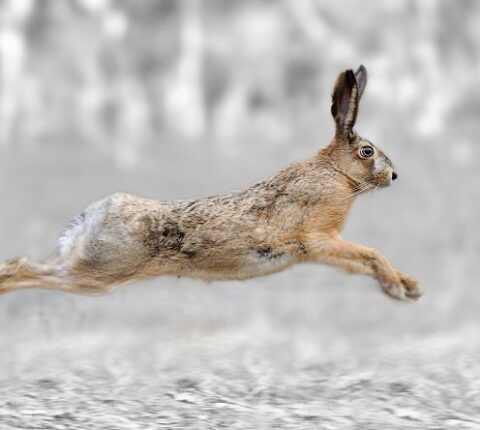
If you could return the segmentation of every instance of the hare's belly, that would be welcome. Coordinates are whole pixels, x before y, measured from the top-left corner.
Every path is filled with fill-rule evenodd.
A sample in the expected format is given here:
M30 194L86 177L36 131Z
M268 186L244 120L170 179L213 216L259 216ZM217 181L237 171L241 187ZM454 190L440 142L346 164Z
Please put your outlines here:
M254 253L248 257L246 263L243 268L243 271L247 277L253 277L266 275L278 272L292 265L294 261L291 255L286 253L275 252L269 248L265 248Z
M191 270L187 270L184 274L191 277L212 280L239 280L253 278L267 275L278 272L290 266L294 263L293 257L286 253L273 251L271 248L263 248L245 255L239 256L227 262L227 261L210 262L209 267L203 266L191 267Z

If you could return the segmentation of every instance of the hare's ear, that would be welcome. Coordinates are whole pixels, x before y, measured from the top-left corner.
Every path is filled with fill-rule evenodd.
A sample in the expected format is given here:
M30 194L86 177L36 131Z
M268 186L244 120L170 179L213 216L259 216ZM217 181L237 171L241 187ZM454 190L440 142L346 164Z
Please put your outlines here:
M346 70L339 75L336 81L332 97L331 113L336 123L336 131L337 135L348 135L354 126L357 115L359 98L359 93L356 78L354 72L351 70Z
M361 64L355 73L355 76L357 84L358 90L358 96L359 100L361 99L367 83L367 72L366 68L362 65Z

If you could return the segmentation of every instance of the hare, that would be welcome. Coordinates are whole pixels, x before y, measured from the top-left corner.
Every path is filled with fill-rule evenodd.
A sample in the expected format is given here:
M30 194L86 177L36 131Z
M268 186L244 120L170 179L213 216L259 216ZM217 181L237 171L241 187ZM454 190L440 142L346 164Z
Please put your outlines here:
M347 69L338 76L333 91L331 110L336 126L334 139L310 160L293 163L274 176L237 191L193 200L156 201L119 192L91 205L71 222L61 234L53 257L44 264L33 263L23 258L0 263L0 293L34 287L53 289L76 293L95 294L107 293L126 283L162 275L186 276L206 280L242 280L274 273L300 262L326 263L343 269L348 272L373 276L386 294L395 299L417 299L422 295L416 281L392 267L385 257L377 250L345 241L340 234L355 197L378 187L388 187L397 176L390 159L369 141L359 136L354 130L359 103L367 83L367 70L361 65L356 72Z

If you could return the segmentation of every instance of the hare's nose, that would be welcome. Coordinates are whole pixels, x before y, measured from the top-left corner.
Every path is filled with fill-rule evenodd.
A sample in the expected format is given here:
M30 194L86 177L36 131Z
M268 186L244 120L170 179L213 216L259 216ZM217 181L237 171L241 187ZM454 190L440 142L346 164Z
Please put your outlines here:
M398 179L397 178L398 176L396 172L394 172L396 171L392 172L392 180Z

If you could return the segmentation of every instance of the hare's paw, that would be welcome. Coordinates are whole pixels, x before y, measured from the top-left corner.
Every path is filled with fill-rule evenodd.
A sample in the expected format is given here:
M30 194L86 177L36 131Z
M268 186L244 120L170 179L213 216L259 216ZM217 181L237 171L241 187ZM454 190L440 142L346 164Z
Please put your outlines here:
M382 283L382 287L384 292L391 297L397 300L417 300L421 297L422 293L416 281L412 279L403 273L397 272L399 282L387 283Z
M0 262L0 284L10 281L22 270L25 265L27 261L24 257L19 259L17 259L5 262Z
M412 300L418 300L423 294L418 284L415 280L411 278L407 275L400 272L396 272L404 288L406 297Z
M8 291L7 284L8 280L11 278L12 274L5 263L0 263L0 294L2 294Z
M14 272L8 264L9 263L0 263L0 285L8 280L13 276Z
M401 282L397 283L382 283L381 285L384 292L385 293L390 297L397 300L407 300L407 296L406 293L405 288Z

